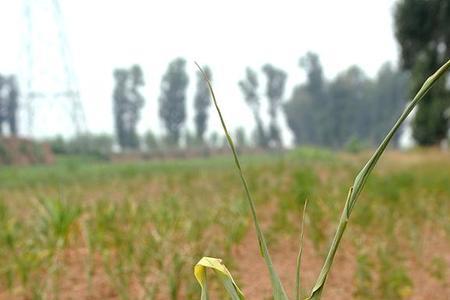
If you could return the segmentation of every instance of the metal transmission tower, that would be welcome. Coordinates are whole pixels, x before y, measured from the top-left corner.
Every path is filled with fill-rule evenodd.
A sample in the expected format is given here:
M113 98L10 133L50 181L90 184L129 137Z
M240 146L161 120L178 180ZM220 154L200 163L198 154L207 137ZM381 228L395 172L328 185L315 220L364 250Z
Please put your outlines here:
M23 94L28 124L28 134L32 135L38 121L41 125L51 119L59 118L58 123L47 126L61 130L62 123L67 123L65 116L69 116L71 125L77 135L87 130L84 112L80 98L78 82L74 69L66 34L63 17L59 0L23 0L23 8L26 25L24 37L24 47L25 55L22 78L24 79L24 89Z

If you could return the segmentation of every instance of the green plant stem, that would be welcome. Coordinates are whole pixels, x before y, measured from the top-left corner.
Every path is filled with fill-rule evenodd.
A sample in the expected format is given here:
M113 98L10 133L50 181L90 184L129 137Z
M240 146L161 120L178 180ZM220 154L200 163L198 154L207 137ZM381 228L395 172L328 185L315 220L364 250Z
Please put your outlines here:
M257 218L256 209L246 180L243 174L240 162L232 139L228 131L220 109L216 100L216 98L209 79L201 67L196 63L197 66L204 77L209 89L217 112L228 143L231 149L236 167L237 167L240 178L244 187L245 192L251 211L251 213L257 235L260 251L268 268L273 289L273 295L275 300L287 300L288 298L277 273L273 265L269 252L265 238L262 232Z

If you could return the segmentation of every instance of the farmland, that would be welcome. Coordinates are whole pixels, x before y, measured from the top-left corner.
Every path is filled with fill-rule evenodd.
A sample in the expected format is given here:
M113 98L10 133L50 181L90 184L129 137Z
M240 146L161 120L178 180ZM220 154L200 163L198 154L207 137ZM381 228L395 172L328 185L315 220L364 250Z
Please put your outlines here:
M111 163L74 157L58 159L54 166L19 167L1 167L0 175L0 299L199 299L199 289L192 273L193 266L203 255L222 258L249 299L269 299L271 294L269 278L260 256L246 201L231 156L218 156L204 159ZM450 154L436 150L416 150L406 153L388 151L382 159L367 184L351 218L324 294L325 299L447 299L450 294L450 220ZM309 290L320 268L353 178L371 153L335 153L312 148L301 148L280 154L243 155L243 166L275 264L290 296L294 288L295 266L303 204L308 199L302 276L304 291ZM212 285L218 299L225 297L221 287Z

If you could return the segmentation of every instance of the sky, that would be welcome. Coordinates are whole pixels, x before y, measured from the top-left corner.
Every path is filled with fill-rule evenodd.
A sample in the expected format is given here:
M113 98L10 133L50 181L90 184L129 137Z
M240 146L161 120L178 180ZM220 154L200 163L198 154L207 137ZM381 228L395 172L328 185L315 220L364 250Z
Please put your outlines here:
M226 120L231 128L244 127L249 134L254 125L251 111L245 104L237 83L244 75L246 66L260 71L263 64L270 63L286 71L288 78L284 99L288 100L294 86L303 82L306 77L298 64L299 58L311 50L319 55L327 78L332 78L351 65L358 65L371 77L375 76L380 66L387 61L397 64L399 53L393 30L393 0L289 1L250 0L242 1L166 0L162 1L144 0L60 0L62 22L56 23L51 10L52 0L0 0L0 74L18 74L22 88L29 68L27 51L26 19L23 6L27 1L32 9L33 82L50 87L64 81L64 65L61 58L57 24L64 24L68 58L77 79L87 128L92 133L113 133L112 94L114 83L112 73L115 68L127 68L137 63L143 68L146 84L141 90L146 99L138 127L141 134L150 129L159 134L165 132L157 113L161 79L170 61L183 56L187 61L187 70L190 76L187 101L188 111L187 127L193 131L193 98L197 79L195 61L202 65L209 65L213 73L213 84ZM60 100L36 99L33 106L35 111L32 130L22 121L22 134L44 137L60 134L68 136L74 132L67 103ZM209 133L220 129L216 114L211 110ZM260 94L264 94L264 75L260 72ZM25 120L27 104L22 102L21 111ZM291 139L288 130L284 130L285 140ZM281 126L286 129L285 120Z

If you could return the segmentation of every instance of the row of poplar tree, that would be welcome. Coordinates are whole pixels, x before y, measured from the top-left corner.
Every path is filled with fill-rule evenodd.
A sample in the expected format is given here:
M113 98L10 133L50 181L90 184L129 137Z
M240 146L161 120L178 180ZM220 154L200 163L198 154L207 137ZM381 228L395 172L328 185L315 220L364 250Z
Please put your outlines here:
M137 123L140 117L139 113L144 104L144 99L139 89L144 83L143 73L140 66L136 65L128 69L118 69L114 71L114 77L116 82L113 95L113 105L115 128L118 143L122 149L137 149L139 146L139 140L136 129ZM189 79L185 69L186 61L181 58L177 58L169 64L168 68L162 79L161 86L161 94L159 98L159 115L165 127L167 135L164 139L164 144L168 146L175 147L179 146L183 130L187 115L186 110L186 93ZM199 143L203 143L205 133L207 128L208 110L211 102L208 88L205 81L199 75L195 100L195 114L196 136ZM204 71L211 80L211 70L205 65Z
M136 129L137 123L140 117L139 113L144 104L144 99L139 89L144 84L143 73L140 66L136 65L128 69L118 69L114 71L115 85L113 96L113 102L115 130L118 143L122 149L137 149L139 145L139 140ZM286 73L268 64L261 68L267 77L267 97L269 104L270 125L266 131L260 113L260 102L258 88L257 73L247 68L246 78L238 83L246 100L254 114L257 126L257 145L264 147L271 145L278 147L282 147L281 134L277 117L285 87ZM164 141L165 146L179 147L186 120L186 95L189 79L186 70L186 61L182 58L177 58L170 63L162 79L161 86L161 93L159 99L159 115L165 128L166 134ZM194 100L195 143L201 146L206 145L205 134L207 130L209 110L211 104L210 93L203 75L198 71L196 90ZM203 69L206 76L212 81L212 72L208 66L204 66Z
M238 83L244 97L254 116L256 128L253 134L255 144L261 148L282 147L283 143L278 114L284 113L288 126L294 137L295 144L310 144L338 148L355 141L370 145L377 144L390 128L409 99L417 91L424 80L450 58L450 2L446 0L401 0L396 3L394 10L394 25L395 35L400 47L400 68L395 68L388 64L383 65L375 79L366 76L362 70L356 66L348 68L331 80L326 80L318 55L310 52L299 61L307 76L306 82L296 86L289 97L285 97L286 72L267 63L261 70L267 78L265 92L261 93L259 85L259 72L248 68L243 79ZM138 89L143 85L142 71L138 65L128 70L115 70L116 85L114 93L114 110L117 138L122 149L135 149L138 145L136 126L144 100ZM186 118L186 91L189 80L185 69L186 63L184 59L178 58L171 62L162 79L159 101L159 115L165 127L167 135L163 142L168 145L179 145ZM450 121L450 96L449 75L446 80L439 81L420 105L413 121L413 136L420 145L431 145L439 143L448 136ZM207 128L208 110L211 103L208 88L199 73L194 101L196 134L195 140L200 144L205 144L204 136ZM269 124L265 124L261 109L261 98L267 99ZM211 79L211 69L204 67L207 76ZM241 139L243 135L242 129L240 135Z
M300 60L300 65L306 73L308 81L295 87L289 98L284 97L287 76L284 71L270 64L263 65L260 72L250 68L245 69L244 78L238 82L243 98L253 114L256 127L252 135L254 145L263 148L283 148L283 142L279 115L284 114L287 124L293 135L296 144L309 144L337 148L356 140L369 146L379 142L406 103L407 93L407 75L395 69L389 63L383 66L375 79L368 78L361 69L355 66L349 68L330 81L325 80L319 58L315 53L309 53ZM195 137L191 136L184 128L186 121L186 95L189 79L186 70L186 61L180 57L171 62L162 78L159 102L159 116L165 128L166 136L157 143L176 148L183 138L191 145L205 146L208 142L204 135L207 131L209 109L211 104L210 93L203 75L198 71L194 103L194 111ZM114 103L115 129L118 142L122 149L138 149L139 139L135 129L145 100L138 89L144 84L143 73L139 66L134 66L129 69L119 69L114 72L116 83L113 96ZM246 133L240 128L237 138L243 144L246 139ZM211 81L212 73L209 67L205 66L203 71ZM265 87L260 86L260 76L265 76ZM262 104L268 107L267 116L261 111ZM147 137L154 140L146 143L156 145L156 137Z
M266 96L268 102L270 122L267 127L263 121L260 110L261 105L260 98L258 75L254 70L247 68L244 80L238 81L245 100L251 109L256 122L255 143L262 148L273 147L282 148L281 131L278 120L278 113L281 107L287 76L285 72L267 63L261 68L267 79ZM144 99L139 89L144 83L142 69L136 64L129 69L115 69L114 74L116 82L113 95L113 101L115 130L118 143L122 149L137 149L139 145L139 140L136 129L137 123L140 117L139 113L144 104ZM161 93L159 99L159 116L165 128L166 135L163 139L164 146L175 147L180 145L186 121L186 95L189 79L186 70L186 61L182 58L177 58L171 62L162 78L161 87ZM211 104L210 93L204 76L212 80L212 71L207 65L203 67L204 75L197 72L197 82L194 100L194 109L195 137L186 137L186 139L193 140L196 145L203 146L207 144L205 136L207 130L209 110ZM242 141L247 138L241 128L238 132L238 139Z

